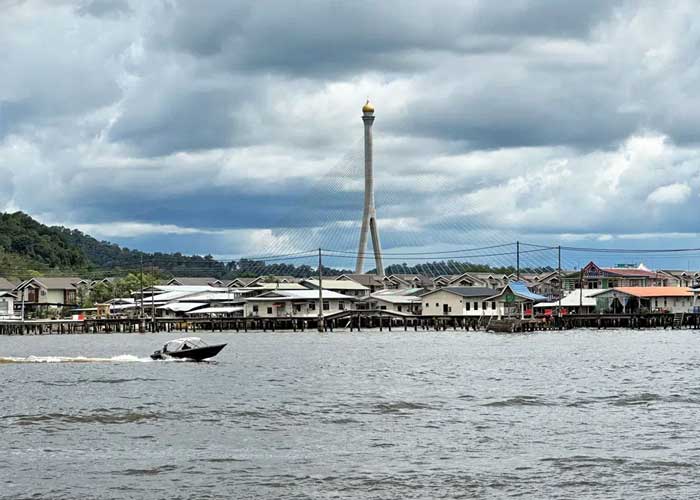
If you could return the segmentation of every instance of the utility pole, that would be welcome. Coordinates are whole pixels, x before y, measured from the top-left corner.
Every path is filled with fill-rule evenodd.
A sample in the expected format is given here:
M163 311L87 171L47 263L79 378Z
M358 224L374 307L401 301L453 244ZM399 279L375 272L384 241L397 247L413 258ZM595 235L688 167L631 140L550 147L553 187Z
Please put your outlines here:
M25 320L25 293L26 287L21 289L21 321L24 322Z
M140 332L143 333L145 332L144 303L144 298L143 275L143 254L140 257Z
M559 244L558 249L558 289L559 287L558 294L558 316L561 317L561 303L562 295L563 287L562 289L561 266L561 247Z
M323 294L322 292L323 288L322 279L323 275L322 270L322 251L319 247L318 254L318 260L319 264L318 267L319 297L318 316L318 331L322 333L325 329L324 319L323 312Z
M520 279L520 245L519 241L516 241L516 280L519 281Z
M152 321L152 332L156 333L156 313L154 300L155 292L152 284L151 297ZM153 262L151 265L151 273L153 277L155 274L153 268Z

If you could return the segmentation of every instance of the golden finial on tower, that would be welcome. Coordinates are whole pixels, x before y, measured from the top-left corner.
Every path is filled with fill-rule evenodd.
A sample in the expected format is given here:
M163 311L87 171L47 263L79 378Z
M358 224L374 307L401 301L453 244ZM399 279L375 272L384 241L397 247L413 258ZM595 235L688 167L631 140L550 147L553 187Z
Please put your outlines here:
M372 113L374 112L374 108L372 104L371 105L369 99L367 99L365 104L362 108L363 113Z

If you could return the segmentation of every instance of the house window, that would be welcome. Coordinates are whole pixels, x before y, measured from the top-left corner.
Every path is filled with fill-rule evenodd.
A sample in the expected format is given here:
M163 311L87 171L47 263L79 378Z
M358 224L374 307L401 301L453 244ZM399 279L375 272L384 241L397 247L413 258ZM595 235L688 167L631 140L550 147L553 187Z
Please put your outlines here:
M470 309L470 304L471 306L470 302L466 302L465 305L466 312L467 311L471 310Z
M475 311L479 309L479 304L478 302L474 302L474 309Z
M483 302L482 303L482 309L485 310L487 309L487 304L489 304L485 301Z
M491 303L491 309L494 310L496 309L496 303L497 302L493 301Z
M439 303L435 303L435 306L438 307L439 307Z
M382 310L386 310L386 307L387 306L383 305L378 309Z
M259 308L258 305L253 305L253 308L252 309L254 313L258 313L259 312Z
M340 303L339 301L339 309L341 310L345 310L345 303L341 301Z
M328 301L323 301L323 310L327 310L326 311L330 309L330 305Z
M297 312L301 312L301 304L294 304L294 311Z
M268 307L267 310L267 314L272 314L272 307Z
M403 306L399 305L397 307L398 312L402 312L402 307Z
M314 302L310 302L308 305L308 309L312 311L315 310L315 304Z

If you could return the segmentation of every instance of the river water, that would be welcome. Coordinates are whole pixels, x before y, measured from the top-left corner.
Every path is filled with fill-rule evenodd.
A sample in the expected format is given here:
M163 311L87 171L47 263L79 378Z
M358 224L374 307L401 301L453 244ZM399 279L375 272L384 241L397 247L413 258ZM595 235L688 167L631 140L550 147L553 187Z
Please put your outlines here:
M60 499L397 498L698 498L700 494L700 335L691 331L577 331L517 335L491 334L481 332L251 333L204 334L207 341L230 343L213 363L151 362L147 355L171 337L167 334L0 337L0 499Z

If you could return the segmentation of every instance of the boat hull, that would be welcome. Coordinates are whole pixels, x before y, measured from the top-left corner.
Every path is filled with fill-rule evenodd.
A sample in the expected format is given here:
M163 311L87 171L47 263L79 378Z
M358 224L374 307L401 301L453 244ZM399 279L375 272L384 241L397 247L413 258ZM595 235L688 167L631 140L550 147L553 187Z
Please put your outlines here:
M170 352L162 353L161 351L157 351L151 355L151 358L155 360L161 360L169 358L182 359L188 359L196 361L200 361L211 358L217 355L227 344L218 344L204 347Z

